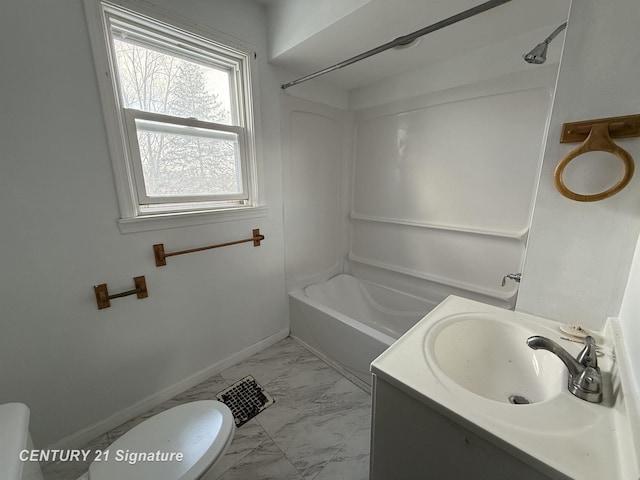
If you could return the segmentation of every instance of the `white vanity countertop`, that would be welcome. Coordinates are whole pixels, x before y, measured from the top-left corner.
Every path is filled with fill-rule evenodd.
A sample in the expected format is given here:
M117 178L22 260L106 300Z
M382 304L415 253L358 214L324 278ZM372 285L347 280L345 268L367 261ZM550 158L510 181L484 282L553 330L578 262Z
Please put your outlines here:
M573 396L566 387L567 375L563 376L561 389L548 400L526 405L514 405L493 400L475 394L447 378L426 352L427 338L435 325L454 316L466 315L498 318L521 327L524 334L523 345L528 335L542 335L558 343L575 357L581 349L581 344L564 340L558 323L544 318L507 310L451 295L432 311L372 363L371 369L374 374L499 446L552 478L584 480L636 480L640 479L630 423L620 386L620 378L611 340L606 335L600 334L604 356L597 357L604 379L604 399L602 404L590 403ZM461 344L461 359L465 352L465 345Z

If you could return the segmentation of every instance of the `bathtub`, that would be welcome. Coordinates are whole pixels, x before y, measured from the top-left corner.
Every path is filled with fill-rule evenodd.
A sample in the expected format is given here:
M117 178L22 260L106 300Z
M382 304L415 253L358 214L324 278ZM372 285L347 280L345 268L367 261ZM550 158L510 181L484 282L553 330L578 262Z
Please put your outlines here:
M362 387L367 389L371 384L370 364L397 339L435 307L436 303L345 274L340 274L323 283L311 285L289 293L290 306L291 336Z

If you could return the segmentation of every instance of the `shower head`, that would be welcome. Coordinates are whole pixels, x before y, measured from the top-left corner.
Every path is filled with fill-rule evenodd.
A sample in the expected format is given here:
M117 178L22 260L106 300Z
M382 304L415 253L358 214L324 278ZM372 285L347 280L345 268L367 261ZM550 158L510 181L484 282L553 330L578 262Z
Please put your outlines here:
M523 55L524 60L529 63L534 64L543 64L546 60L546 55L548 44L549 43L543 42L534 47L529 53Z
M543 64L546 60L546 54L549 43L564 29L566 28L567 24L566 22L561 25L550 35L541 43L536 46L528 53L523 56L524 60L529 63L534 64Z

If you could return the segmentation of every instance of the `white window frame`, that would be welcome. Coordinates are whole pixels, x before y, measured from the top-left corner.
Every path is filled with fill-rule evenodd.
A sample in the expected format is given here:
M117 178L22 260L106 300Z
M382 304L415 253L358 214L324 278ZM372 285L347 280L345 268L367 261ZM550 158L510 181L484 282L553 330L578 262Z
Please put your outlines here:
M184 211L190 208L189 203L236 201L244 203L249 200L247 186L247 179L245 173L247 169L244 128L232 126L142 111L128 108L123 108L127 132L132 132L128 136L129 150L132 160L132 167L138 201L142 204L150 206L144 210L152 209L151 205L157 204L162 205L170 202L180 204L179 209ZM225 140L238 140L238 162L240 168L241 176L242 191L236 194L228 194L201 196L174 196L168 197L150 196L146 190L138 142L136 120L146 123L156 132L185 134L179 127L187 127L189 135ZM160 125L151 126L152 122ZM171 207L165 207L168 211Z
M259 180L261 170L256 147L259 119L257 96L256 75L252 68L256 51L249 45L216 32L206 31L181 19L134 0L84 0L87 19L100 91L121 214L119 229L124 233L265 216L267 209L260 195ZM116 72L115 55L111 41L110 18L122 19L151 28L169 42L176 42L188 52L187 58L193 58L204 53L221 58L222 63L231 65L235 71L237 89L231 93L239 124L234 126L125 108L122 104ZM238 194L178 197L151 197L145 191L135 120L142 121L153 121L171 128L189 127L192 133L199 133L213 138L228 139L230 135L237 139L243 190Z

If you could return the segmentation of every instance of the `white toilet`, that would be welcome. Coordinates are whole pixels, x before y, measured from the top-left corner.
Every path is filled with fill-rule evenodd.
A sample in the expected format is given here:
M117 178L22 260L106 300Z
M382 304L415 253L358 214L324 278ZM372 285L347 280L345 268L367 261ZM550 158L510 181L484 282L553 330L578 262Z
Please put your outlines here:
M43 479L38 463L20 461L20 452L27 450L31 451L34 447L29 432L28 427L30 412L26 405L19 403L9 403L0 405L0 478L10 480L39 480Z
M202 400L179 405L146 420L129 431L109 446L107 450L91 464L89 470L81 479L100 480L196 480L202 478L222 456L233 439L235 428L233 416L228 407L221 402L210 400ZM29 411L25 404L15 404L0 405L0 423L3 417L3 407L11 406L10 417L19 418L20 425L13 425L12 429L19 438L16 445L11 450L15 453L8 455L7 460L12 460L11 456L23 449L34 448L27 446ZM12 458L18 460L18 465L10 466L0 459L0 478L11 480L42 479L39 470L36 475L28 470L35 464L28 462L21 463L17 455ZM4 440L6 430L0 427L0 451ZM4 472L5 464L10 470Z

